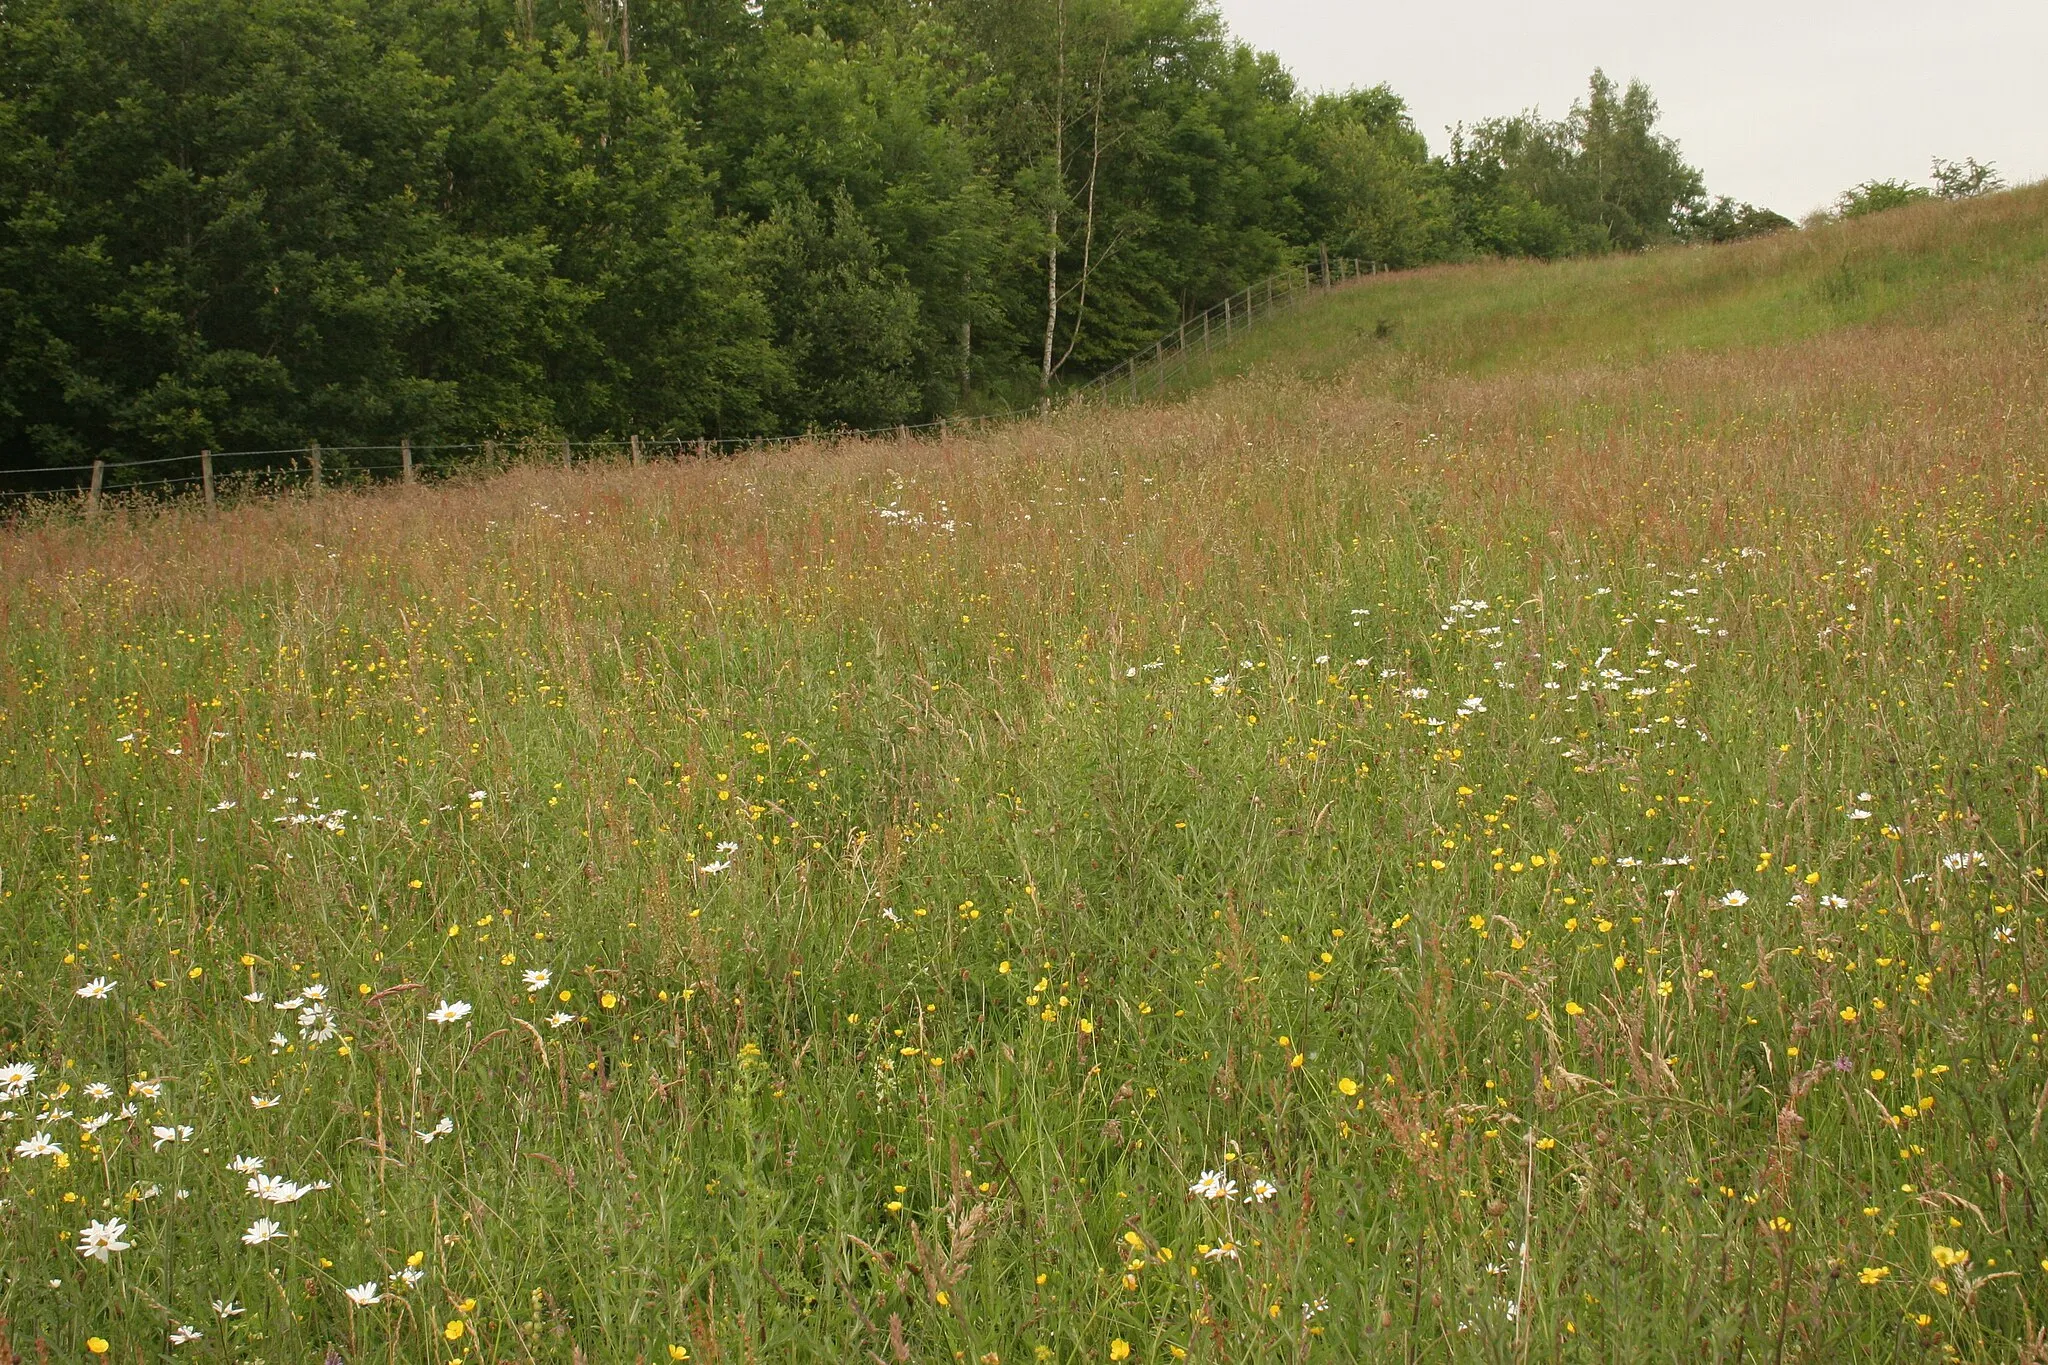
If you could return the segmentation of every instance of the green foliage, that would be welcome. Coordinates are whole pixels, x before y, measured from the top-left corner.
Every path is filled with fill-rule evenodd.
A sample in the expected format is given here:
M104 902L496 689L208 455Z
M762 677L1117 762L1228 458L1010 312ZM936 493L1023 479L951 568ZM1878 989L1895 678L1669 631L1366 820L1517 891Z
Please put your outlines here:
M1493 254L1550 257L1569 253L1641 248L1679 240L1689 215L1705 194L1700 173L1683 161L1676 143L1655 130L1659 111L1648 88L1636 81L1620 92L1602 71L1593 72L1586 101L1575 104L1565 120L1552 122L1534 112L1486 121L1454 133L1449 168L1456 214L1469 246Z
M1706 202L1639 83L1620 90L1602 74L1560 124L1529 115L1479 124L1436 159L1389 88L1305 99L1274 58L1237 44L1200 0L742 4L719 0L165 0L13 0L0 35L0 332L0 464L19 469L253 448L622 433L730 436L919 420L962 406L996 407L1112 364L1221 296L1328 251L1403 266L1486 254L1546 256L1747 235L1783 221L1759 209ZM1972 161L1951 177L1959 193L1993 183Z
M1882 212L1932 199L1933 191L1902 180L1889 179L1866 181L1844 192L1837 201L1836 212L1840 218L1854 218Z

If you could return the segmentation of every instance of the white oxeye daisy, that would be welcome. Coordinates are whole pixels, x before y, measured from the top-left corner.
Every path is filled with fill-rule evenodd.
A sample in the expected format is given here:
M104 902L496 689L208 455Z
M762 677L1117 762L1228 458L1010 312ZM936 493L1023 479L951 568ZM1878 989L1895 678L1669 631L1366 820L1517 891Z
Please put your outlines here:
M346 1288L344 1292L352 1304L359 1307L372 1306L382 1301L379 1285L374 1280Z
M269 1218L258 1218L242 1235L241 1240L244 1244L253 1247L284 1239L288 1236L282 1225Z
M167 1144L188 1141L194 1136L194 1129L188 1125L154 1125L151 1130L154 1141L152 1150L157 1151Z
M444 1025L460 1021L472 1013L473 1008L470 1003L463 1001L450 1002L444 999L437 1008L427 1015L428 1021Z
M552 982L552 970L542 968L523 971L522 980L526 990L530 992L539 992L548 989Z
M246 1311L236 1300L224 1301L215 1299L211 1301L211 1307L217 1316L224 1320L230 1319L243 1315Z
M252 1094L250 1098L252 1107L259 1110L263 1110L278 1107L281 1103L281 1095L260 1096Z
M1750 899L1747 893L1738 889L1733 889L1720 898L1723 905L1732 908L1739 908L1748 904Z
M103 1222L93 1221L78 1233L79 1244L76 1250L84 1258L97 1260L103 1264L108 1263L112 1255L130 1249L132 1244L121 1239L128 1229L128 1225L120 1219L110 1219Z
M247 1175L260 1173L265 1163L265 1158L237 1155L228 1165L227 1169L233 1173Z
M570 1023L574 1022L576 1018L573 1014L557 1011L548 1016L547 1022L551 1028L558 1029Z
M14 1157L28 1159L61 1156L63 1151L60 1146L52 1142L48 1133L37 1133L17 1143L13 1150Z
M1263 1203L1271 1200L1277 1196L1279 1190L1270 1182L1262 1178L1254 1181L1252 1186L1251 1193L1246 1197L1245 1202L1250 1203Z
M732 865L730 859L722 859L699 867L699 872L706 874L719 874L729 869Z
M81 998L96 1000L108 998L119 984L119 981L110 981L104 977L96 977L90 982L76 989L75 994Z
M202 1339L203 1333L187 1325L175 1323L168 1339L172 1346L180 1346Z

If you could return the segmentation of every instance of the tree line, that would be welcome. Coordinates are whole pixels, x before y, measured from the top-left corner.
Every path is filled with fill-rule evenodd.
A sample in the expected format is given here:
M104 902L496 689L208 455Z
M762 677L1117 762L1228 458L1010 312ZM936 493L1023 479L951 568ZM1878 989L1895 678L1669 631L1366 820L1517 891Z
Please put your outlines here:
M0 23L0 467L20 470L228 449L638 432L723 437L890 424L1027 403L1118 361L1192 311L1324 251L1403 266L1488 255L1557 256L1737 237L1790 225L1774 213L1708 196L1639 83L1622 88L1599 73L1563 120L1522 114L1463 127L1434 155L1392 89L1307 97L1274 57L1233 41L1206 0L166 0L7 0Z

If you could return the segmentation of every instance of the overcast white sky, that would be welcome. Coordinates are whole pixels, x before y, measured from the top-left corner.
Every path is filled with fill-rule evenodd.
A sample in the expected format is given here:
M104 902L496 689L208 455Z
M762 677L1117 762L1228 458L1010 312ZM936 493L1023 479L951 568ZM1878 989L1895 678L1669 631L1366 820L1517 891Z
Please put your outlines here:
M1925 182L1932 156L1991 160L2012 185L2048 176L2048 0L1715 0L1685 6L1593 0L1464 0L1457 4L1378 4L1355 0L1217 0L1235 35L1277 53L1309 90L1388 84L1404 96L1433 151L1443 150L1447 125L1537 107L1552 118L1564 114L1596 64L1621 83L1637 77L1650 84L1662 108L1664 129L1704 173L1709 189L1799 217L1861 180L1896 177Z

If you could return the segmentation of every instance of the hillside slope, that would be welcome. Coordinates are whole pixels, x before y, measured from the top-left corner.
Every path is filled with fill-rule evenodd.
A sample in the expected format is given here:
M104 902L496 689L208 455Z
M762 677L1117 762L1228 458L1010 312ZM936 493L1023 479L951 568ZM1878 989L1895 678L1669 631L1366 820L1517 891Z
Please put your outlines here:
M176 1342L223 1359L714 1360L2015 1360L2048 1316L2042 1211L2048 742L2048 286L2040 189L1713 252L1399 276L1294 315L1186 399L957 434L644 467L531 468L425 487L37 521L0 532L0 1294L0 1354L147 1358Z

